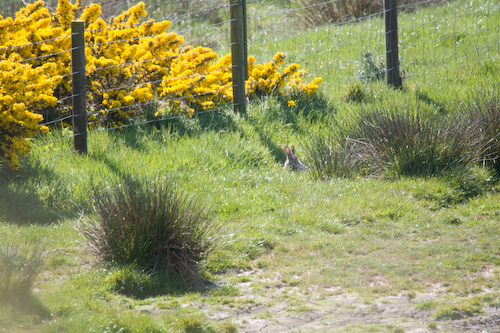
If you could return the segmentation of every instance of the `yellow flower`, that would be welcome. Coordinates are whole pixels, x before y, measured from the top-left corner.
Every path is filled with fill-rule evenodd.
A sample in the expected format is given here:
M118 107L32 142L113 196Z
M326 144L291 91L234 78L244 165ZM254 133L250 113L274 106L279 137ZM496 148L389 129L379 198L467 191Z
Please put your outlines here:
M133 97L129 95L125 96L124 96L122 100L124 105L131 105L133 104L135 100L134 97Z
M113 100L111 104L111 108L120 108L122 105L122 103L116 100Z
M57 8L58 19L64 28L69 28L70 24L73 19L74 15L74 11L73 11L76 7L71 4L68 0L59 0Z
M210 48L183 45L185 37L166 31L170 25L169 21L156 22L152 20L141 22L142 18L147 16L143 2L132 7L108 23L101 18L101 5L94 4L82 9L83 0L58 0L57 12L52 16L42 0L20 10L14 18L0 19L0 126L10 129L15 124L23 124L21 133L12 133L26 139L46 129L38 125L42 118L36 113L49 106L57 113L68 115L68 111L57 106L57 99L71 96L71 53L71 38L70 23L75 17L75 13L79 13L79 19L85 21L85 49L87 78L92 91L88 96L97 107L95 115L88 118L92 126L104 120L112 125L127 123L126 119L144 110L140 107L128 107L150 102L159 97L163 98L170 114L186 114L192 117L197 109L208 110L221 103L230 103L233 96L230 54L219 56ZM244 85L248 95L264 96L272 94L283 96L290 93L311 94L318 90L322 78L316 78L311 82L302 82L305 72L299 69L299 64L292 64L281 70L286 58L286 53L277 52L269 62L258 64L254 56L248 56L248 79ZM6 156L13 161L23 152L20 144L12 145L3 140L0 144L0 156ZM57 86L58 98L53 97L53 91ZM295 107L294 101L288 101L288 107ZM155 116L160 116L164 111L159 109ZM16 47L32 43L32 47Z

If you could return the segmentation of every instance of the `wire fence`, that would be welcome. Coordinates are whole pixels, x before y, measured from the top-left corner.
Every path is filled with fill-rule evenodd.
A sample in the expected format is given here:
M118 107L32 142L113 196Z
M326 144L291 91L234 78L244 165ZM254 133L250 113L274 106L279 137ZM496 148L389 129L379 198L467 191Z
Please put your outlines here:
M220 111L224 105L231 105L235 86L231 74L236 66L248 66L246 102L251 102L276 91L279 79L289 79L289 85L312 82L319 76L324 80L319 89L335 96L352 81L384 79L388 72L386 40L388 32L383 22L387 12L382 1L250 0L244 3L245 41L236 41L231 37L232 24L241 18L231 16L232 7L241 5L244 1L159 0L146 2L145 8L150 17L141 18L142 11L130 11L124 17L118 12L111 13L109 7L124 12L137 2L113 0L101 3L98 16L91 9L91 1L83 1L87 11L81 8L60 9L54 1L49 1L51 11L35 4L17 17L0 21L0 62L15 59L17 63L38 67L48 62L58 63L60 79L52 91L58 102L56 106L40 108L39 112L45 117L42 125L58 126L72 123L74 119L71 102L79 94L71 90L71 81L75 74L71 70L71 54L76 46L70 44L75 32L70 32L68 19L81 19L85 22L86 98L86 115L89 120L89 132L120 129ZM407 0L398 2L398 19L399 71L404 83L423 84L427 78L452 80L466 70L500 58L500 4L496 1L479 1ZM231 54L233 45L243 43L254 60L247 63L232 63L225 55ZM10 16L19 2L6 0L1 8ZM297 64L307 73L302 73L292 64ZM99 16L110 17L108 21L100 20Z
M445 72L452 76L456 70L477 65L499 55L499 26L500 4L493 1L476 2L448 1L444 3L435 1L415 1L398 7L399 45L401 68L406 82L423 78L440 75ZM282 17L279 24L273 26L282 28L271 30L272 34L268 33L258 36L251 34L250 53L260 53L267 57L277 48L285 50L290 61L299 63L305 67L311 76L320 74L324 80L324 87L337 86L341 87L364 76L376 77L385 71L385 36L384 23L381 17L384 11L378 11L379 7L363 16L347 18L343 21L305 29L292 29L286 27L302 23L301 17L306 17L322 6L334 6L340 1L327 1L317 6L300 8L267 14L273 17ZM260 21L263 16L257 16L249 19ZM293 23L286 21L295 17Z

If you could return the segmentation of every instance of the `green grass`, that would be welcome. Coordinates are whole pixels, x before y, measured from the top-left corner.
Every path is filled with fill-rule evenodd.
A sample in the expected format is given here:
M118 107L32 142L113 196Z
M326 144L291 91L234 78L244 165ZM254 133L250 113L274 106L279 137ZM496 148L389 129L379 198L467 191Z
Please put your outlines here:
M499 88L498 58L493 47L485 47L498 30L487 28L498 24L498 11L475 12L454 27L467 32L473 17L483 17L475 35L453 36L444 15L447 10L462 12L460 0L442 8L427 8L414 14L438 27L425 40L438 40L437 46L418 43L424 31L420 25L411 26L408 12L403 14L402 45L419 45L403 49L403 64L408 77L401 92L386 88L383 82L362 82L364 99L346 100L347 87L335 84L359 69L356 62L344 67L350 56L359 57L366 46L351 43L324 51L317 50L291 59L310 69L313 62L331 65L324 73L326 84L320 96L298 99L292 110L282 98L250 102L246 118L232 115L230 110L153 126L132 127L122 131L94 131L89 134L89 153L84 156L73 154L69 133L52 129L49 134L32 139L33 149L16 172L3 165L0 169L0 237L14 244L37 243L45 250L45 263L29 294L28 303L0 302L0 327L9 331L72 332L105 331L146 332L234 332L240 324L228 319L209 319L212 313L263 308L255 317L278 321L274 307L286 306L288 315L299 316L323 310L343 297L357 300L351 304L339 303L334 305L349 313L364 307L377 314L380 302L401 294L415 303L414 310L433 313L424 326L434 327L430 320L451 319L458 315L475 316L490 304L498 304L499 294L500 194L495 174L478 166L465 170L463 175L441 175L437 177L396 177L392 179L357 176L316 180L309 172L293 173L282 168L285 156L282 146L294 144L300 159L306 155L305 144L311 134L327 131L335 124L341 124L369 108L399 104L402 110L422 110L437 117L458 113L473 95L485 96ZM76 227L81 216L95 216L89 191L95 186L100 190L123 183L127 178L143 179L165 175L190 196L201 199L211 209L208 217L217 220L220 244L200 266L208 285L190 289L164 277L135 269L134 265L103 264L88 248ZM382 23L378 18L345 26L320 28L314 38L318 44L333 39L339 45L363 31L374 34ZM401 322L385 322L378 325L355 323L339 328L344 331L403 331ZM302 50L310 47L311 34L280 39L275 50ZM472 53L457 53L445 62L443 56L473 45L480 47L481 59L468 65ZM428 75L431 63L422 56L433 55L432 71L444 75ZM436 300L422 297L432 293Z
M20 187L42 203L36 209L58 212L52 219L21 221L3 218L1 233L7 235L14 233L40 239L49 250L46 267L37 282L34 294L42 309L48 309L54 318L43 319L38 315L13 308L19 321L5 320L7 327L22 325L47 331L57 323L63 330L76 327L74 331L102 330L112 324L131 331L158 331L162 327L186 329L196 326L205 331L218 330L222 324L210 322L196 306L179 307L174 304L210 304L214 306L248 306L234 299L243 295L231 277L233 271L260 270L259 276L245 280L253 285L253 293L262 297L279 285L306 291L313 286L340 287L342 292L371 302L382 297L411 292L422 293L436 285L447 286L447 292L440 295L452 305L434 309L442 317L453 316L453 298L460 296L472 284L499 292L498 279L481 274L485 268L500 265L498 219L500 212L497 203L500 198L493 184L478 196L465 196L454 183L446 178L402 178L394 181L368 178L336 179L316 181L307 173L292 173L282 169L281 147L292 132L298 146L308 132L302 126L321 126L299 114L283 126L286 115L278 106L280 100L270 100L250 108L247 119L235 119L237 129L225 132L209 129L196 133L172 135L165 129L145 128L122 132L107 131L91 134L88 156L60 155L69 149L69 143L61 141L35 146L18 173L2 168L3 193ZM187 290L173 284L159 284L155 278L130 269L101 266L82 243L83 239L73 227L80 214L91 214L90 179L103 188L121 182L129 176L153 176L159 174L169 175L183 189L202 198L212 209L211 216L219 221L221 244L203 264L207 279L226 285L211 292ZM289 303L291 313L302 313L316 308L304 308L300 297L283 295L277 298ZM26 214L25 202L19 200L10 208L12 216ZM161 312L140 310L158 308L160 303ZM263 119L269 120L269 128L265 129ZM53 131L53 139L63 134Z
M499 70L498 46L493 33L498 33L500 18L498 6L492 2L482 3L470 2L458 0L442 6L422 8L417 12L400 12L398 16L399 53L405 88L419 90L419 98L428 103L445 106L452 99L468 93L471 86L479 87L497 79L495 74ZM276 27L270 31L262 28L262 36L251 35L255 42L249 44L249 54L255 55L258 61L269 61L276 52L281 51L286 52L290 63L297 63L308 72L307 79L317 76L324 77L324 90L333 96L341 96L350 82L359 78L361 69L366 66L365 55L368 52L376 58L385 57L385 44L384 21L382 16L374 16L364 20L346 25L327 25L305 30L283 30L283 26L296 21L277 16ZM375 94L386 94L377 83L367 84ZM255 24L250 18L249 25L257 24L264 19L258 18ZM450 72L453 78L450 85Z

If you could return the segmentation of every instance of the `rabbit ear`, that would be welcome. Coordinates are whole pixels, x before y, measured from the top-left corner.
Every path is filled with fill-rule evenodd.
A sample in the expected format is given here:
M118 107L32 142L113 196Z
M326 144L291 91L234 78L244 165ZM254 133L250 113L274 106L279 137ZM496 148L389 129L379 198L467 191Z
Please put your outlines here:
M285 145L284 150L285 148L285 153L288 155L290 155L290 151L288 146ZM292 152L293 150L293 145L292 147Z
M294 148L294 144L293 146L292 144L291 149L292 154L295 154Z

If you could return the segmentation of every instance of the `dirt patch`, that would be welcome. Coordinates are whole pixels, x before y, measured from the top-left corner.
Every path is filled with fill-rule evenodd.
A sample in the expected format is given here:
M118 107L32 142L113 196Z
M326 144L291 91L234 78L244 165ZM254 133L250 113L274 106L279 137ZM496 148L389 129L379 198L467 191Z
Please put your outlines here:
M436 288L430 288L429 292L412 295L399 295L380 297L373 301L364 300L352 295L344 294L337 288L326 288L316 287L303 290L297 287L284 285L277 280L276 284L269 283L265 290L254 291L251 282L246 282L235 284L242 293L234 298L234 303L227 305L203 305L202 309L211 321L229 320L238 326L238 332L344 332L427 332L500 332L500 309L484 303L482 314L471 318L464 316L456 320L435 320L434 311L417 309L415 305L425 302L439 302L441 298Z
M447 325L451 331L458 332L500 332L500 311L496 310L491 307L488 309L486 309L485 314L479 317L466 320L460 320L451 322Z

